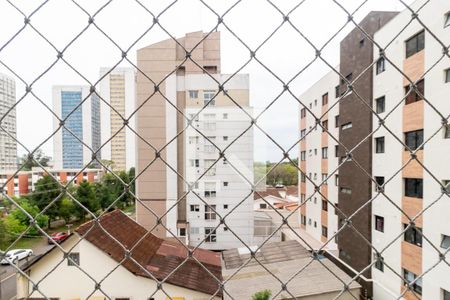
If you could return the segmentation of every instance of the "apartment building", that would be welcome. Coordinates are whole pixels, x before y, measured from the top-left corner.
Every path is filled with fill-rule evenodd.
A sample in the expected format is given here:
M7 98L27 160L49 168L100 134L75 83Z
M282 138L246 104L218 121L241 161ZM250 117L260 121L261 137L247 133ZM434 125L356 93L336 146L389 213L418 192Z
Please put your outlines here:
M17 144L14 139L16 136L16 109L12 108L16 102L16 96L15 83L14 79L4 74L0 74L0 127L0 161L3 169L13 170L17 168Z
M449 196L442 193L446 191L442 187L450 182L450 159L448 155L450 151L450 126L443 124L442 116L447 118L450 112L450 60L447 56L442 59L443 47L442 43L448 47L450 43L450 1L430 1L418 0L411 6L414 11L419 10L419 17L428 30L415 20L407 26L411 19L411 11L405 10L375 34L375 40L382 47L389 45L385 51L385 56L402 71L398 72L386 59L379 57L379 52L375 49L373 55L378 62L373 71L373 107L392 133L381 127L373 137L373 176L383 189L386 196L378 194L377 187L373 183L372 196L377 196L372 206L372 242L378 251L387 248L381 254L381 259L373 258L376 263L372 268L372 274L374 281L380 284L374 284L374 299L397 299L397 295L405 291L407 282L411 284L412 291L406 291L404 299L431 299L446 300L450 299L450 268L447 263L440 262L439 254L447 252L450 247L450 227L448 223L450 208ZM410 90L410 82L401 72L405 74L416 86L420 94ZM379 124L378 118L373 118L373 129L378 128ZM411 150L417 159L410 161L412 157ZM406 149L397 139L406 144ZM449 258L448 252L446 256L447 262ZM405 278L405 282L399 275Z
M372 140L367 138L372 131L372 113L370 109L372 96L372 72L365 70L372 65L374 48L370 40L359 28L355 28L340 42L340 62L338 70L342 77L332 71L320 80L299 98L304 103L300 108L300 136L304 137L300 144L300 157L301 179L300 190L302 206L300 210L301 227L331 249L337 247L339 260L351 270L359 272L364 270L363 275L366 279L370 279L371 273L368 267L372 263L371 239L371 207L370 203L372 182L370 177L372 164ZM358 25L371 37L397 14L396 12L370 12ZM360 280L366 294L371 298L372 288L370 280ZM330 239L339 229L340 231L337 237ZM321 127L317 126L316 116L320 120ZM352 215L351 224L345 220Z
M138 68L144 72L137 75L137 106L143 105L137 113L137 132L143 138L137 140L137 154L136 173L144 172L137 179L137 195L144 204L137 204L137 221L156 235L165 238L176 236L190 245L216 250L243 246L234 233L248 244L252 244L253 230L253 196L249 182L253 182L253 131L249 129L251 110L249 103L249 75L236 75L232 77L220 73L220 33L193 32L175 41L171 39L160 42L138 50ZM186 51L190 53L190 59L185 61ZM219 220L226 215L225 224ZM233 101L239 104L240 109Z
M336 72L331 71L311 87L298 98L307 106L300 109L300 152L299 157L301 173L299 174L300 182L299 186L300 194L300 227L317 240L323 243L329 241L325 248L332 250L337 250L336 239L332 238L337 231L338 218L336 208L338 204L339 161L337 148L339 136L339 107L337 101L341 95L335 93L335 88L339 83L339 77ZM315 117L320 118L321 126L317 126ZM315 186L320 185L320 190L316 191Z
M136 136L133 130L135 130L135 117L130 117L133 113L135 109L135 71L131 68L115 68L112 70L109 68L102 68L100 71L101 80L99 86L99 96L104 100L100 102L101 118L101 143L103 146L101 151L102 159L113 161L112 167L116 170L127 170L135 166L135 144Z
M38 167L33 169L30 171L0 171L0 186L5 186L4 190L7 195L11 197L14 196L23 196L33 192L36 184L39 179L48 174L57 179L60 183L64 184L72 181L74 184L78 184L85 180L92 183L100 180L103 174L103 170L99 169L87 169L81 172L81 169L64 169L60 170L56 169L49 169L45 171Z
M60 121L56 118L53 119L54 131L58 130L53 138L54 148L54 168L59 169L73 168L79 169L89 164L98 165L97 161L92 161L92 153L100 148L101 144L100 119L100 101L96 93L91 94L89 86L53 86L53 110L60 119L64 121L64 127L61 127ZM100 151L96 157L98 160L102 157Z

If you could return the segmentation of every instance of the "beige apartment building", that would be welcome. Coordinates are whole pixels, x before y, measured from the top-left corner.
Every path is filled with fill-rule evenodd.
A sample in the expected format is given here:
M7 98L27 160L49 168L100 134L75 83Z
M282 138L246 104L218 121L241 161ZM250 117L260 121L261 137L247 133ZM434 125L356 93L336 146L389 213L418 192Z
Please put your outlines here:
M102 159L111 160L113 163L112 167L116 170L127 170L135 166L136 136L133 131L135 128L135 118L133 115L135 108L135 71L131 68L115 68L112 70L109 68L101 68L100 73L102 80L100 83L100 96L103 100L101 103L101 125Z
M137 195L141 201L136 208L138 222L159 237L170 238L176 236L188 244L216 250L242 246L235 234L251 245L253 236L253 197L249 197L253 180L253 133L251 129L241 136L250 124L249 89L248 75L238 74L233 76L220 74L220 33L194 32L176 40L169 39L138 50L137 57L138 68L142 71L137 73L137 131L141 138L137 140L136 173L141 174L137 181ZM234 209L226 218L225 224L219 224L220 217ZM249 181L241 178L235 168ZM220 153L227 147L224 158ZM190 53L190 59L186 59L186 51ZM159 217L164 227L157 223Z

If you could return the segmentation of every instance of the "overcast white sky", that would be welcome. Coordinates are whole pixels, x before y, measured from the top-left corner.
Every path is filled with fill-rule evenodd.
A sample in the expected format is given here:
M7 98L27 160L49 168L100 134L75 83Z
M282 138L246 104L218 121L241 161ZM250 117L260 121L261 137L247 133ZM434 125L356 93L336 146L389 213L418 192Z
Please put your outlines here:
M314 49L287 23L257 52L257 57L282 79L287 81L315 57ZM56 60L56 51L35 32L28 27L0 52L0 62L8 66L28 83L34 80ZM282 21L280 13L265 0L244 0L233 8L223 20L248 46L255 50ZM70 0L49 0L31 19L31 24L59 49L63 49L88 23L88 16ZM110 4L95 17L96 24L125 50L152 25L152 17L135 0L112 0ZM98 80L100 67L112 66L120 60L121 52L98 30L92 26L66 50L64 56L76 69L92 82ZM317 47L321 47L348 20L346 15L332 0L306 0L289 18ZM159 18L160 22L173 36L178 37L193 31L210 31L217 23L217 18L201 1L179 0ZM35 147L52 133L52 114L30 94L17 107L18 139L29 148ZM290 147L298 137L298 102L286 94L261 118L261 126L284 147ZM259 110L265 107L282 91L282 84L254 60L241 73L250 73L250 87L251 105ZM53 85L88 84L60 60L53 68L33 85L33 90L48 106L52 107L51 90ZM233 73L249 59L248 50L221 25L222 73ZM0 1L0 49L23 25L24 17L5 1ZM298 95L329 71L324 63L316 61L289 86ZM281 160L281 153L255 129L255 159L260 160ZM361 20L370 10L404 10L403 4L397 0L372 0L365 4L355 15L356 20ZM136 50L169 37L158 26L146 34L129 52L130 61L136 62ZM338 65L339 49L339 40L354 27L350 25L325 48L323 55L332 65ZM12 0L27 15L44 1L33 0ZM77 3L91 14L108 1L90 0L78 0ZM158 1L140 0L148 9L157 14L172 1ZM230 7L235 1L204 1L220 14ZM302 1L274 0L281 10L286 12ZM348 11L354 11L363 0L339 0ZM17 100L24 96L25 87L17 77ZM52 156L53 146L51 140L41 147L48 154ZM10 75L14 75L1 64L0 72ZM297 146L291 155L297 157ZM19 155L25 150L19 146ZM130 66L126 62L120 66Z

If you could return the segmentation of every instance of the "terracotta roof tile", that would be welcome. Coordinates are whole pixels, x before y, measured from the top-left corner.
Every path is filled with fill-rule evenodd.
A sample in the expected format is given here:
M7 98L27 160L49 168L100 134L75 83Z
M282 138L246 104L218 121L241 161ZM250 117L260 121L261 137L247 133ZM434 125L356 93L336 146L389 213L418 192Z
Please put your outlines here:
M118 209L101 217L99 222L89 221L81 226L75 231L119 263L125 258L125 249L132 251L131 256L139 265L130 259L126 259L122 265L134 274L145 277L152 278L146 271L150 273L159 280L163 280L176 269L174 273L167 278L165 282L212 295L216 293L219 287L218 281L222 281L220 255L211 251L200 249L195 250L194 255L203 265L191 258L187 259L189 253L184 246L176 242L165 241L153 235ZM221 291L216 295L221 296ZM209 274L213 274L217 279ZM178 268L181 263L182 267Z

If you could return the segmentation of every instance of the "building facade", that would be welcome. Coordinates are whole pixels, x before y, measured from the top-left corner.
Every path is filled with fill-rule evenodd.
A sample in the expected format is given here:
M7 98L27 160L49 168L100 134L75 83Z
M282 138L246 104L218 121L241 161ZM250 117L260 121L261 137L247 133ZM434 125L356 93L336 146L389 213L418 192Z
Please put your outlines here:
M100 116L100 101L98 95L93 92L91 95L89 86L53 86L53 110L64 123L62 128L58 118L53 119L54 130L58 130L53 138L54 146L54 166L57 169L70 168L82 168L88 164L98 165L97 161L92 161L93 152L98 151L101 145ZM100 151L97 155L98 161L101 157Z
M101 68L100 73L101 78L99 95L103 100L101 103L101 141L103 146L101 151L102 153L102 159L113 161L113 168L117 170L127 170L135 166L135 144L136 136L133 131L135 128L135 117L130 117L133 113L135 109L135 71L130 68L116 68L112 70L108 68ZM124 128L124 124L129 125Z
M362 272L365 279L360 281L365 293L371 298L372 292L371 273L368 267L372 262L371 235L371 221L372 213L370 200L372 196L372 141L369 137L372 131L372 112L371 108L373 90L372 79L372 72L366 70L373 64L374 45L370 40L375 32L396 16L397 12L371 12L358 24L369 37L367 37L358 27L351 31L340 43L340 63L337 69L341 76L334 71L330 72L303 94L300 98L304 105L300 107L300 134L303 138L300 143L300 167L302 171L300 189L302 207L300 208L301 227L322 243L330 250L338 250L338 258L342 264L349 268L349 272ZM320 120L321 128L317 124L316 117Z
M3 169L12 170L17 169L17 144L14 139L17 133L16 124L16 109L12 107L16 104L16 96L15 83L14 79L1 73L0 76L0 127L0 161Z
M332 238L337 231L338 217L337 218L339 172L338 168L339 162L337 150L339 135L339 126L337 122L339 117L339 107L337 101L340 95L335 94L335 86L339 84L339 77L334 71L330 71L327 75L322 78L298 98L307 106L300 108L300 151L299 155L300 169L304 172L299 174L300 181L299 185L300 195L300 228L322 243L329 241L325 248L332 250L337 249L336 239ZM327 133L322 127L318 126L314 117L311 112L316 116L321 117L321 125L329 131ZM315 186L321 184L320 191L316 191Z
M49 169L45 171L40 168L34 168L30 171L20 171L16 173L16 171L0 171L0 186L5 185L4 191L9 197L18 196L24 196L34 191L37 181L48 174L57 179L60 183L65 184L72 181L74 184L78 184L85 180L91 183L98 182L101 178L103 174L103 170L99 169L86 169L82 171L81 169L64 169L60 170L54 169Z
M405 292L404 299L450 299L450 269L447 263L440 263L439 254L447 251L450 247L450 228L448 224L450 203L448 195L443 195L444 187L450 181L450 160L447 154L450 152L450 129L442 117L447 118L450 112L450 60L447 56L441 60L443 44L450 45L450 3L446 1L431 1L424 5L426 1L418 0L411 5L414 11L419 10L419 18L428 29L415 20L407 26L411 19L410 10L405 10L375 34L375 41L382 47L389 45L385 51L385 59L380 57L379 51L373 50L374 59L379 61L373 72L373 108L390 131L380 126L377 118L373 118L373 129L380 127L373 137L373 177L382 190L373 182L372 196L376 197L372 206L372 241L374 246L380 253L381 260L374 253L372 272L374 283L374 299L396 299L399 294ZM415 84L420 93L413 92L410 88L411 81ZM412 291L406 291L405 283L412 283ZM398 32L406 27L392 42L394 32ZM402 280L398 275L402 276L407 281ZM384 191L384 195L378 192Z
M137 113L137 131L142 138L137 140L137 156L136 173L144 171L137 181L137 193L143 204L137 204L137 221L158 236L166 238L177 236L193 246L202 243L201 247L212 249L222 249L239 245L239 240L232 235L233 230L249 244L253 234L252 201L251 186L238 176L237 170L253 183L253 134L251 129L241 136L250 123L251 110L249 106L248 75L229 76L220 74L220 32L214 32L208 35L195 31L176 41L169 39L138 50L138 67L146 74L137 74L137 106L143 105ZM218 227L220 216L224 216L234 208L233 213L226 216L226 223ZM181 45L191 52L191 57L195 64L190 60L183 62L186 54ZM223 157L219 154L239 136L241 137L229 147ZM168 230L159 225L157 216L162 216L161 222ZM223 90L219 91L219 86L225 82ZM238 108L231 98L243 108Z

